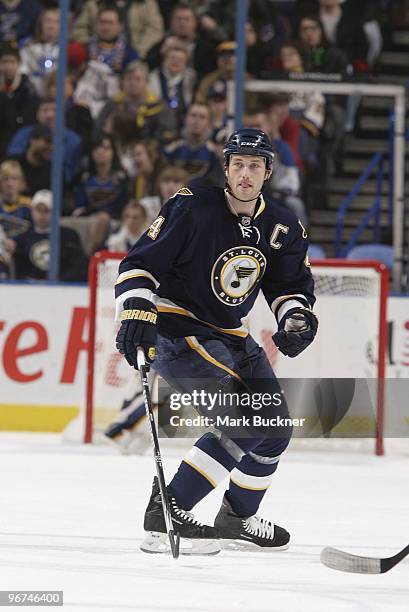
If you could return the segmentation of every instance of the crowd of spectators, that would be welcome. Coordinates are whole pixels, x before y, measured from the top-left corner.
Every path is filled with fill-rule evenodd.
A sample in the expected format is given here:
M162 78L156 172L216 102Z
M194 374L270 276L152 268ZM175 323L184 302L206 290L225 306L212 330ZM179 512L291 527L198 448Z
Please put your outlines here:
M127 250L157 215L164 202L183 186L224 186L222 147L231 126L227 105L227 81L235 77L236 49L234 38L235 0L192 0L186 3L169 0L71 0L66 84L61 235L60 280L85 281L87 260L97 249ZM352 127L359 98L323 96L318 90L314 93L280 94L274 91L274 79L292 78L302 73L331 73L343 77L374 72L382 44L382 35L378 17L388 1L324 0L250 0L246 30L247 62L246 77L271 80L271 93L247 98L244 124L266 130L273 142L278 156L274 174L265 187L265 195L293 210L307 226L313 178L337 172L344 132ZM45 279L50 259L51 163L56 112L56 70L59 58L60 11L56 0L0 0L0 279Z

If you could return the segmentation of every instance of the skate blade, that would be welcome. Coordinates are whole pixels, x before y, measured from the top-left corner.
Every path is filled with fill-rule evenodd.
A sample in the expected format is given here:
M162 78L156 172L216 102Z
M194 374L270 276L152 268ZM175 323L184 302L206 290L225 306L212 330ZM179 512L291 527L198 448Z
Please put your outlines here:
M180 538L180 555L192 556L197 555L214 555L219 553L221 549L219 540L205 539L196 539ZM145 538L140 547L140 550L146 553L155 554L171 554L170 544L167 534L152 532L147 532Z
M221 548L224 550L237 551L249 552L270 553L278 552L286 550L289 548L289 543L281 546L267 546L263 547L258 545L253 542L237 539L220 539Z

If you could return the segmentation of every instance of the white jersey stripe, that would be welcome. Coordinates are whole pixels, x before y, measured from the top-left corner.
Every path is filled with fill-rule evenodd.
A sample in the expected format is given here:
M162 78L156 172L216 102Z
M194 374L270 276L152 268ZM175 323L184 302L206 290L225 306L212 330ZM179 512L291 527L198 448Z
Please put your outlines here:
M115 321L120 321L120 317L123 307L124 302L129 298L135 297L138 298L142 298L150 301L155 304L157 297L151 290L143 288L139 289L134 289L126 291L116 298L115 303Z
M147 278L153 282L156 288L158 288L160 283L156 279L151 273L145 270L141 269L132 269L127 271L120 274L117 279L116 284L117 285L123 282L132 278L144 277Z

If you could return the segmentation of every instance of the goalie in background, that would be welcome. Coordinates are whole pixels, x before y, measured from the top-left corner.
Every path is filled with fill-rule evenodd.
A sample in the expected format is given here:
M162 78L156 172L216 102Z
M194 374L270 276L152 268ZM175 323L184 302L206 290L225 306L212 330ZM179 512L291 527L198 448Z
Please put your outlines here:
M110 425L104 430L104 437L114 444L122 454L143 454L150 445L150 435L145 423L146 415L142 389L140 383L139 377L136 376L131 379L127 389L118 414ZM158 394L157 388L158 382L158 375L153 372L150 375L150 385L151 397L156 398ZM157 404L155 404L153 409L157 409Z

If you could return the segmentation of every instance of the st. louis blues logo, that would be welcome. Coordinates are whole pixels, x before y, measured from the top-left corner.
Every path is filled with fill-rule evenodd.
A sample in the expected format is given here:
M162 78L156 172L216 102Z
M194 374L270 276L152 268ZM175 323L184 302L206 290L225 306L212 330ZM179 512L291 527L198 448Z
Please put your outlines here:
M252 247L240 246L226 251L218 258L213 267L211 277L211 283L213 291L219 300L225 304L231 306L236 306L240 304L251 294L260 278L263 276L266 264L266 260L263 254L259 250Z

